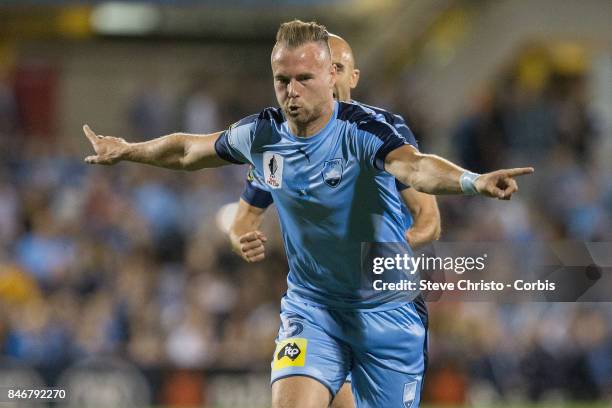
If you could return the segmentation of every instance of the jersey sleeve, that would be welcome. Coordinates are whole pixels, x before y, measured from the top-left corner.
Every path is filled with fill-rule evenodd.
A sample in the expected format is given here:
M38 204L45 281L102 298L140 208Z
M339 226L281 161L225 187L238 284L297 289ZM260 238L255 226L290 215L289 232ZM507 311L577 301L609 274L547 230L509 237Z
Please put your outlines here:
M404 138L407 142L418 150L418 143L415 136L411 130L406 123L403 117L394 113L392 123L397 132Z
M394 113L392 116L392 123L397 132L404 138L407 142L418 150L419 148L418 143L415 136L411 130L406 123L403 117ZM409 188L411 186L402 183L402 182L396 179L395 181L397 190L400 192Z
M404 137L400 135L394 126L374 116L372 116L366 120L360 122L357 126L359 134L359 153L363 162L368 167L376 169L380 171L384 171L384 163L387 155L392 151L408 143Z
M251 148L254 138L257 125L258 115L252 115L235 123L228 129L221 134L215 143L215 150L218 156L231 163L238 164L252 163Z
M272 204L273 200L271 193L267 189L261 179L257 175L253 166L250 166L247 176L244 189L240 197L249 204L256 207L264 209L268 207Z
M396 189L400 192L409 188L410 188L410 186L402 183L402 182L396 179L395 178Z

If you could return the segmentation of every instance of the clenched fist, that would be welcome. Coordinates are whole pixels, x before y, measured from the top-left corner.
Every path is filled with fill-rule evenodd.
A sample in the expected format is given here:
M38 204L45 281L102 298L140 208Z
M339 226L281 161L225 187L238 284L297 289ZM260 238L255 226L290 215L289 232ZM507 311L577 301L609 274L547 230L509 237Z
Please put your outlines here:
M261 231L252 231L238 237L238 243L234 245L235 252L248 262L258 262L265 259L265 242L267 242L267 238Z

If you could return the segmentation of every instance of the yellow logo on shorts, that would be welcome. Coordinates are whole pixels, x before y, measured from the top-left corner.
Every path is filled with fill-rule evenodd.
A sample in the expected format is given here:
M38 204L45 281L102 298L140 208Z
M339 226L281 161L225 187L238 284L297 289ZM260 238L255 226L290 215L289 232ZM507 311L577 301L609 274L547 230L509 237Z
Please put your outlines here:
M307 349L307 340L302 338L289 338L278 343L275 351L273 365L273 370L289 367L301 367L305 365L305 360Z

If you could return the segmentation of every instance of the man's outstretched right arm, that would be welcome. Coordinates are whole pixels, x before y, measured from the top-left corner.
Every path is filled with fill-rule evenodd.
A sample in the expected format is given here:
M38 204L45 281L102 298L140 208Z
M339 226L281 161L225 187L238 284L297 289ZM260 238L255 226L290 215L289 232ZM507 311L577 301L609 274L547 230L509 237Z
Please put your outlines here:
M92 164L112 165L122 161L129 161L173 169L184 170L195 170L221 166L229 163L218 155L215 148L215 144L223 131L207 135L199 135L180 133L176 133L139 143L129 143L121 138L97 135L86 125L82 128L97 154L85 157L85 162Z

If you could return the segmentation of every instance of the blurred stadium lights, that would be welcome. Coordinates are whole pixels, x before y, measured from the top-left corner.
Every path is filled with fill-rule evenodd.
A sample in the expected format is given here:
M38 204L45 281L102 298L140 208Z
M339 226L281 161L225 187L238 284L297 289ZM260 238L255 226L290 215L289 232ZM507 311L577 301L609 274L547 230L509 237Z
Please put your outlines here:
M308 0L280 2L273 0L251 1L247 0L209 1L87 1L78 3L65 1L22 1L0 1L0 37L14 39L89 38L93 34L106 37L136 37L144 39L168 39L172 40L209 39L226 41L228 37L232 38L269 41L273 36L279 21L299 17L306 19L318 19L325 15L337 20L336 13L328 13L329 9L343 2L354 4L361 2L349 0L322 1Z
M101 34L114 35L142 35L153 32L157 29L161 22L161 15L160 11L155 5L143 3L113 2L109 2L95 6L91 15L91 23L94 31Z
M138 1L85 1L81 2L57 1L26 1L0 1L0 37L11 39L91 39L92 35L109 39L186 41L190 40L220 42L234 41L245 42L267 42L272 41L279 22L296 18L319 21L339 32L350 33L357 24L362 24L363 34L377 30L377 36L365 36L364 41L369 44L386 31L378 32L379 27L387 27L387 20L398 13L420 16L422 8L427 8L429 4L445 4L453 0L413 0L408 6L399 0L386 0L377 2L372 0L227 0L222 2L209 0L196 1L190 0L164 1L160 0ZM405 20L396 22L400 26L423 27L423 21ZM389 37L383 35L384 39L373 44L384 43ZM360 43L358 37L353 43Z

